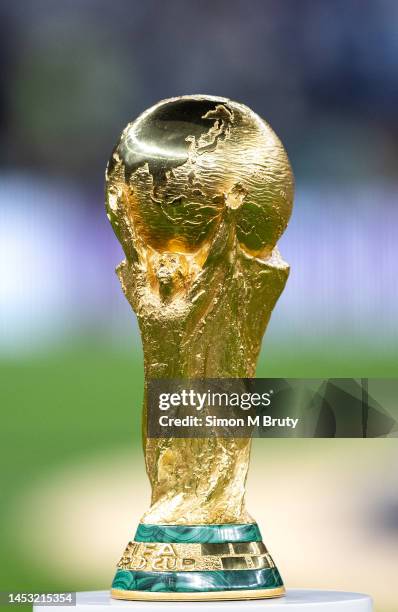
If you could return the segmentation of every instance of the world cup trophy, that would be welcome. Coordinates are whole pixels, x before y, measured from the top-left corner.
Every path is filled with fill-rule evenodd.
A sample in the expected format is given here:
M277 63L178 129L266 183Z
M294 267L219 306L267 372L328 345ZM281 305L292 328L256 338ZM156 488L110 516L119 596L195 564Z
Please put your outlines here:
M157 379L253 378L262 338L274 306L284 287L290 270L275 245L287 226L292 209L294 182L291 168L283 145L268 124L246 106L221 97L194 95L174 98L159 102L126 126L111 156L106 173L106 212L127 258L116 268L122 288L138 319L144 351L145 389L143 415L143 440L146 468L152 489L151 506L141 519L133 541L129 542L117 568L111 593L114 598L140 600L181 600L254 599L284 595L283 581L262 540L258 526L245 508L245 488L251 445L250 438L227 437L189 438L151 438L147 436L147 381Z

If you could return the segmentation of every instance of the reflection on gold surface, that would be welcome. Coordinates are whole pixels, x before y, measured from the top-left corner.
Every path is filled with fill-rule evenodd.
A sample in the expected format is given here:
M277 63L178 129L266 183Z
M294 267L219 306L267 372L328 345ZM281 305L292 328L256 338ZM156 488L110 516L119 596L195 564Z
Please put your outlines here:
M114 150L107 169L107 210L109 218L127 256L118 269L118 274L125 294L137 315L143 342L146 378L187 378L250 377L254 375L262 337L274 306L285 285L289 270L275 246L290 217L293 195L293 177L284 148L270 127L246 106L226 99L207 96L188 96L160 102L127 126ZM144 406L144 445L146 465L152 488L152 503L142 522L169 524L244 523L253 521L244 505L245 486L250 450L250 439L146 439L146 410Z

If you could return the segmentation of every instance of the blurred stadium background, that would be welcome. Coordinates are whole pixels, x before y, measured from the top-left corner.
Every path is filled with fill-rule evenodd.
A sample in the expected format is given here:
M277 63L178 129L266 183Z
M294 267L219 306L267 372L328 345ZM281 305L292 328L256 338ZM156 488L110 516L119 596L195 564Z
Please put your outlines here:
M139 434L143 374L141 349L135 319L122 295L113 270L123 255L103 213L103 173L111 148L125 124L159 99L189 93L209 93L242 101L268 120L286 145L297 180L295 212L279 247L293 271L269 326L257 375L292 377L393 377L397 375L397 301L398 7L396 0L265 0L141 1L69 0L24 0L15 3L0 1L1 88L0 93L0 279L0 335L2 500L0 510L2 533L1 590L49 591L109 588L115 564L149 500ZM398 568L398 488L396 439L374 440L256 440L249 482L249 505L263 529L265 540L278 563L288 586L367 591L375 597L377 612L395 612L394 583Z

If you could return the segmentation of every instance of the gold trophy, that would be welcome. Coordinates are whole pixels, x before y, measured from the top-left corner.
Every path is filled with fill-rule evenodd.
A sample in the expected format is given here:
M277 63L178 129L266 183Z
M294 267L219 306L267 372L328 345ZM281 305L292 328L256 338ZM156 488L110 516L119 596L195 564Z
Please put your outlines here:
M110 158L106 175L106 212L127 258L116 268L122 288L138 319L144 351L145 379L253 378L262 338L274 306L285 285L290 267L282 260L276 244L288 224L293 201L294 179L284 147L269 125L247 107L225 98L197 95L167 99L150 108L125 128ZM245 508L245 486L252 440L245 438L148 438L146 434L147 405L144 397L143 441L147 473L152 487L151 505L119 562L111 593L114 598L144 600L256 599L284 595L284 586L279 573L262 540L259 528Z

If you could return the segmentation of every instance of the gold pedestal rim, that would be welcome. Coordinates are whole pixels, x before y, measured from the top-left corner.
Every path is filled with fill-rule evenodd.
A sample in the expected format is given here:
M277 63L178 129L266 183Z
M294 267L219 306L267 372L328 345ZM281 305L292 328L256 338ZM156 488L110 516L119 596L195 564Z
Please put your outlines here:
M280 597L286 594L284 586L275 588L261 589L218 591L186 592L158 592L131 590L115 589L111 589L111 597L115 599L138 601L206 601L229 600L249 600Z

